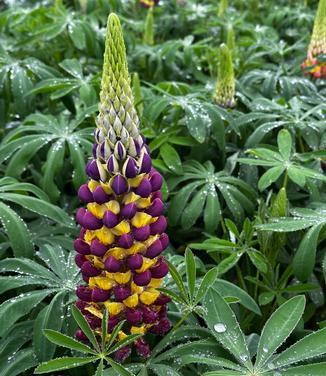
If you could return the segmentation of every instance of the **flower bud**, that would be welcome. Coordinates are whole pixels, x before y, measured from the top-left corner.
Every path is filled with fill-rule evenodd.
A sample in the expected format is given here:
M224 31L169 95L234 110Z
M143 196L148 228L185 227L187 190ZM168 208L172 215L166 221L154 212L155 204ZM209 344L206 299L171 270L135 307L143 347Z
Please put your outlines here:
M169 238L167 234L166 233L162 233L160 237L161 245L162 243L162 248L163 250L167 248L169 244Z
M163 180L162 176L156 171L155 171L150 178L150 182L151 186L153 192L160 190L161 186L162 186Z
M111 155L108 160L107 164L107 168L108 170L111 174L115 173L119 170L119 166L117 161L114 155Z
M140 173L149 173L151 171L152 165L151 157L146 153L144 153L142 157L141 162Z
M153 217L155 217L159 216L163 213L164 207L162 200L161 200L158 198L156 198L152 203L150 207L145 210L145 212Z
M78 267L81 268L84 262L87 261L87 260L83 254L78 254L80 253L76 254L75 258L75 262Z
M141 182L137 188L135 188L135 193L140 196L144 198L150 197L149 196L152 190L151 185L148 179L147 178L143 178Z
M103 225L102 220L96 217L90 212L87 211L83 217L82 222L83 222L82 226L89 230L95 230L100 229Z
M121 216L125 219L131 219L135 215L137 211L137 207L135 203L130 203L128 204L123 206L123 208L121 210Z
M103 302L109 299L110 295L110 293L108 290L104 290L97 287L95 287L92 292L92 296L91 294L92 300L94 302Z
M134 270L141 268L141 267L143 263L143 259L142 255L138 253L139 254L135 254L128 257L126 262L129 269Z
M135 240L139 241L143 241L146 240L150 236L151 230L149 225L147 225L139 228L135 228L132 230L132 234Z
M119 285L117 286L115 286L113 290L114 292L115 297L118 302L120 302L124 300L130 296L131 295L131 291L129 286L125 286Z
M156 257L161 253L163 249L162 244L160 240L161 239L158 239L152 243L147 249L146 253L145 254L146 257L151 258L151 259Z
M103 244L97 239L93 239L91 242L90 249L92 254L96 256L101 257L105 254L108 248L107 246Z
M162 234L165 230L167 226L167 221L165 217L164 216L160 216L156 221L150 225L150 233L151 235Z
M121 262L116 259L112 256L110 256L106 259L105 263L105 267L108 272L114 273L119 271L121 266Z
M155 299L154 305L158 305L162 306L170 302L171 300L171 298L161 293L156 300Z
M136 353L137 351L138 355L144 358L148 358L150 355L150 348L148 344L141 338L137 339L135 342Z
M83 184L79 189L78 192L78 196L80 200L84 203L88 203L93 202L93 197L92 193L88 187L88 185L87 184Z
M82 330L78 329L75 334L76 339L80 341L88 341L88 338L87 337Z
M96 159L94 159L87 164L86 168L86 172L88 176L92 179L97 181L100 180L100 174Z
M123 170L122 171L125 177L126 176L128 178L135 178L137 174L137 167L135 161L132 157L128 157L123 166Z
M74 239L74 248L76 251L77 252L84 255L90 254L90 246L83 240L79 238L78 237L75 241Z
M96 268L90 261L85 261L87 262L84 262L81 268L81 270L84 275L88 277L99 276L97 275L101 274L101 270Z
M111 316L108 321L108 332L110 333L119 322L119 319L117 317L113 317Z
M157 335L163 336L165 333L169 331L171 327L171 323L170 322L167 318L164 318L160 320L160 322L156 325L151 327L150 332Z
M128 190L128 185L125 179L122 175L115 175L113 179L111 185L112 190L113 190L116 195L120 195L127 192Z
M136 325L140 323L142 320L142 313L141 311L137 309L133 309L127 308L125 312L126 316L127 322L132 325Z
M114 227L119 223L118 216L109 210L106 210L103 217L103 221L104 225L108 228L112 228Z
M76 220L82 227L84 222L83 220L86 213L87 212L85 208L79 208L76 213Z
M158 313L148 307L144 306L142 308L143 322L147 324L151 324L156 322L159 316Z
M105 203L109 201L110 197L109 196L104 190L101 186L97 186L93 192L93 197L95 202L100 205Z
M128 358L131 352L131 349L128 347L126 346L121 348L115 352L115 360L120 363L121 363Z
M89 287L81 285L82 286L78 286L76 290L76 294L79 299L85 302L91 302L92 300L92 291Z
M135 274L134 273L133 279L134 283L138 286L144 286L148 285L151 280L151 274L150 270L147 270L141 273Z
M163 259L161 257L158 263L155 267L153 267L150 269L152 277L155 278L162 278L167 274L169 270L167 265Z
M130 248L133 244L133 238L131 234L125 234L121 236L120 236L117 242L118 246L124 248Z

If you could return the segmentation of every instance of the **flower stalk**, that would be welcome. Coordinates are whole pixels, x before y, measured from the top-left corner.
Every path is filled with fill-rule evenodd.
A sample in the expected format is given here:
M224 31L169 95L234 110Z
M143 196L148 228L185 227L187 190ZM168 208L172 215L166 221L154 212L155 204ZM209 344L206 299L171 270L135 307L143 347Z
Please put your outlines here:
M307 53L307 57L301 67L305 75L309 76L309 75L315 78L322 78L326 79L326 0L320 0L319 3L316 15L312 34L310 43L308 49Z
M100 340L101 326L104 309L109 311L108 334L122 320L126 320L127 324L125 329L119 333L119 341L129 334L139 334L144 335L149 332L162 336L171 327L167 317L166 304L170 299L157 290L168 271L168 267L161 253L168 246L169 240L165 231L167 222L163 214L164 207L160 190L162 183L162 177L152 166L149 150L145 140L139 130L139 119L135 108L127 65L125 47L120 22L116 14L110 14L108 21L100 99L93 150L93 159L87 163L86 172L90 179L80 187L78 194L80 200L87 206L77 211L76 218L81 227L80 236L75 240L76 262L81 270L83 279L86 284L78 287L76 293L79 299L76 304ZM134 346L140 356L148 357L150 353L149 346L142 337L135 341ZM122 361L128 357L131 351L130 347L123 347L115 353L117 361ZM85 334L79 329L76 334L77 339L85 340Z

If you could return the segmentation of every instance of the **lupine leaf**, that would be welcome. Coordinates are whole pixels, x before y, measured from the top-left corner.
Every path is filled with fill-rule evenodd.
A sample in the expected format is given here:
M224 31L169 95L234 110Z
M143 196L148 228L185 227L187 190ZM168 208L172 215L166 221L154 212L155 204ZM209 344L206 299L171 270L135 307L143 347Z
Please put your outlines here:
M190 300L193 300L194 296L196 280L196 267L195 260L193 254L189 248L186 250L185 257L186 271L189 294Z
M41 364L35 369L34 373L37 374L41 374L56 371L64 370L74 368L93 362L98 358L96 357L63 357L61 358L57 358Z

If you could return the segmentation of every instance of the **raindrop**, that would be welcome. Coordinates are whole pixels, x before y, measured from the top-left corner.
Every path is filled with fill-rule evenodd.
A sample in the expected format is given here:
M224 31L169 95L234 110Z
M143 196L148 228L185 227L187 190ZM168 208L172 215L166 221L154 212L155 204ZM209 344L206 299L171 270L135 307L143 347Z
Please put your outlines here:
M226 326L222 323L218 323L214 325L214 330L218 333L224 333L226 330Z

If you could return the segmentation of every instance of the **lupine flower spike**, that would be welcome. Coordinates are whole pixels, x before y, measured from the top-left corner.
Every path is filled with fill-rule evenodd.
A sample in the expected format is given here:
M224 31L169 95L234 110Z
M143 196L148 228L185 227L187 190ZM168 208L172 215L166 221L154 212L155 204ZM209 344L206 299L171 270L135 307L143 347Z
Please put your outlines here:
M121 320L126 319L127 323L124 332L119 332L119 341L129 334L139 334L144 335L149 332L162 336L171 327L166 312L166 304L170 299L157 290L168 271L168 267L161 253L168 246L169 240L165 231L167 222L163 214L164 207L160 190L162 183L162 177L152 166L149 150L143 137L139 131L139 120L134 103L127 66L125 49L120 22L116 14L110 14L108 22L99 110L93 150L93 159L87 163L86 172L90 179L80 187L78 195L81 201L86 204L86 208L80 208L77 212L76 218L81 227L80 236L75 240L76 262L81 269L83 279L87 284L78 287L76 293L79 299L76 305L85 316L96 335L100 336L101 322L105 308L109 311L108 330L109 334ZM150 350L144 338L140 337L134 344L138 354L144 357L149 356ZM123 347L115 353L117 361L122 361L130 354L131 348ZM81 340L85 339L83 332L79 329L75 335Z
M235 94L235 83L233 65L231 53L228 47L224 43L220 47L219 61L218 74L218 78L215 89L214 98L215 103L221 106L228 108L234 107L236 103L234 98Z
M301 67L305 75L310 75L315 78L322 78L326 79L326 0L320 0L314 24L311 40L308 48L307 57Z

